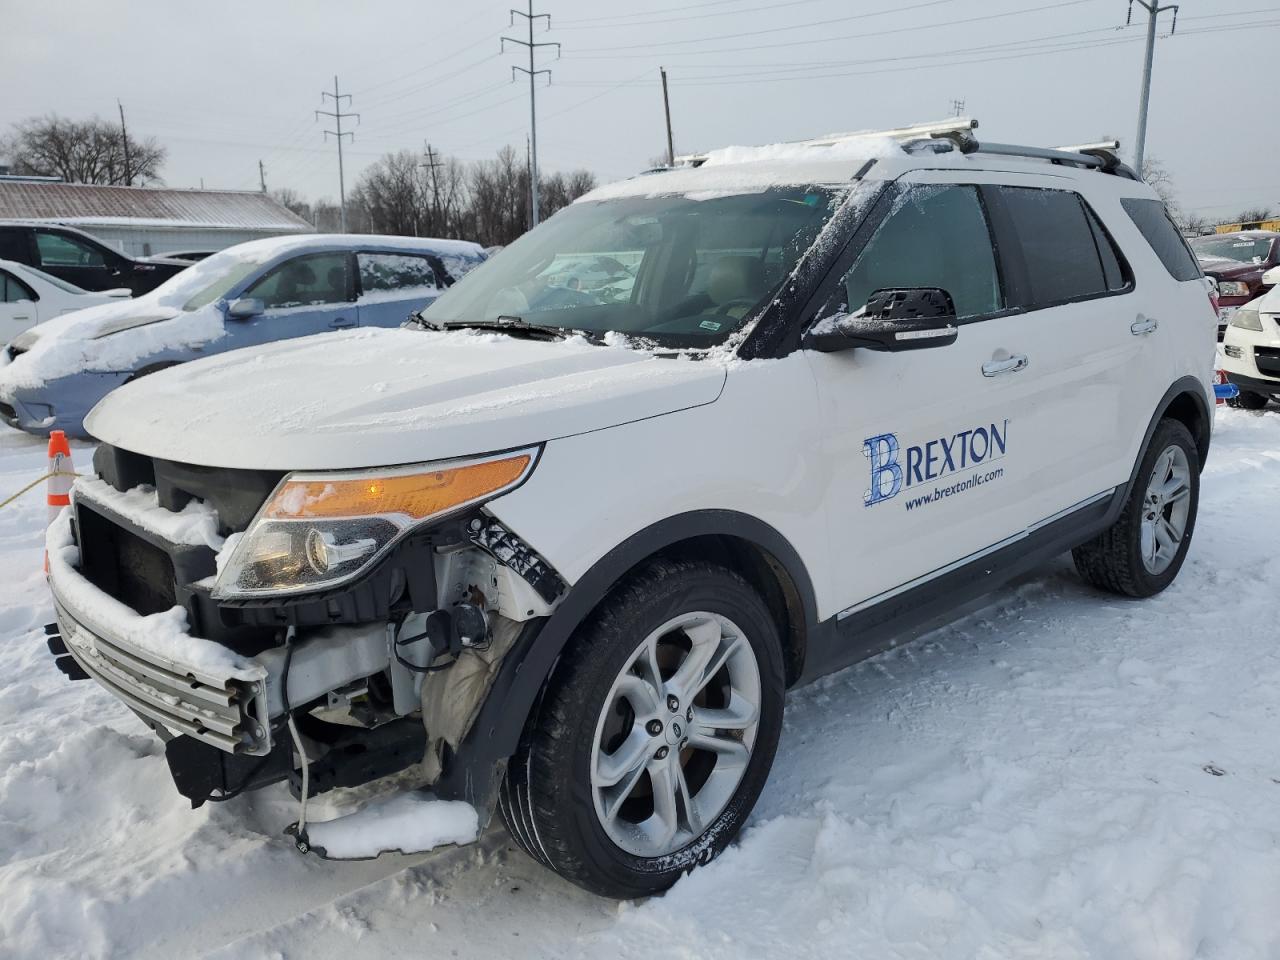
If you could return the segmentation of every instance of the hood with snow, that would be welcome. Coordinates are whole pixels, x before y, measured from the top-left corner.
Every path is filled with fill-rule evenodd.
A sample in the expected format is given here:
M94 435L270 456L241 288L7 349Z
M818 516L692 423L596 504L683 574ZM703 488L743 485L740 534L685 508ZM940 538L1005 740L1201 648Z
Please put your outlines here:
M438 332L374 328L280 342L252 351L234 351L166 370L130 383L108 395L86 418L87 431L104 442L149 456L195 464L242 469L299 470L344 469L449 459L508 449L641 420L713 402L719 396L727 374L723 364L680 357L661 357L634 348L593 344L581 338L549 342L464 331Z

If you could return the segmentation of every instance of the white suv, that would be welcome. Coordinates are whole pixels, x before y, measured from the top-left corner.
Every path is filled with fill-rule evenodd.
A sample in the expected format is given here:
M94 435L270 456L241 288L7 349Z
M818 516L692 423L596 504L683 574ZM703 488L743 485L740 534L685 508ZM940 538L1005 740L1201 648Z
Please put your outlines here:
M1263 281L1273 287L1269 292L1239 308L1232 317L1224 335L1221 362L1228 380L1240 390L1238 396L1228 401L1229 405L1254 410L1264 409L1272 398L1280 399L1280 285L1280 266L1265 273Z
M103 683L161 735L178 789L196 804L286 779L302 797L398 774L440 798L472 804L483 824L496 808L527 853L586 889L623 898L655 892L725 848L749 814L774 760L786 690L867 656L1039 563L1070 549L1085 580L1122 596L1150 597L1176 577L1190 541L1211 429L1213 313L1198 266L1154 194L1103 147L1045 150L978 143L968 121L759 149L732 148L594 191L498 254L426 308L415 328L355 331L232 353L145 378L111 394L86 421L103 446L47 541L57 617L49 643L64 672ZM579 282L583 262L608 264L607 282Z

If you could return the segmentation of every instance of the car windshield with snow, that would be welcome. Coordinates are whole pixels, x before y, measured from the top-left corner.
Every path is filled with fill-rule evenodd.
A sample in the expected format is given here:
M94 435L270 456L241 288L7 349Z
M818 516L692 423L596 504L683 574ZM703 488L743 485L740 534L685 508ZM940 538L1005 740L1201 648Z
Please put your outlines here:
M100 447L46 540L57 616L48 644L65 674L105 686L160 736L177 790L197 805L280 783L294 793L298 849L343 859L471 841L496 812L529 855L586 889L618 898L655 893L726 848L751 812L778 749L785 691L878 651L1067 550L1085 582L1114 595L1152 597L1178 576L1195 527L1200 477L1212 436L1212 308L1205 278L1156 194L1116 158L1114 143L1050 149L982 144L968 120L921 127L711 154L592 192L477 268L404 329L355 330L226 353L142 378L111 393L85 421ZM293 305L329 276L328 260L244 291L231 284L211 301ZM380 797L349 816L313 823L314 797L355 785Z
M84 416L101 399L121 384L194 359L241 348L348 328L397 326L486 258L480 246L462 241L414 238L319 235L253 241L237 245L201 260L142 297L83 310L31 327L8 343L0 360L0 419L25 431L44 435L55 429L82 437Z

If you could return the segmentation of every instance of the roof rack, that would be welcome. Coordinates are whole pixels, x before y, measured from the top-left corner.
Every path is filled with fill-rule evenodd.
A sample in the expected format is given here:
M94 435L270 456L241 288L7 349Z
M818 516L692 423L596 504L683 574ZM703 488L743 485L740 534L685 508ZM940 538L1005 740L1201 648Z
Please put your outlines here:
M783 142L788 146L825 147L863 138L878 137L896 139L905 143L962 134L978 127L978 120L971 118L952 118L952 119L883 130L865 130L831 134L822 137ZM675 158L675 166L699 167L707 161L708 153L680 155Z
M1045 148L978 141L973 132L979 125L975 118L958 117L952 119L883 130L866 130L834 134L817 138L785 142L789 145L819 148L863 138L876 137L896 139L908 153L942 153L954 150L964 154L984 154L1042 159L1052 163L1097 170L1139 181L1139 176L1119 159L1119 140L1109 140L1052 148ZM700 167L708 160L708 153L676 156L676 166Z

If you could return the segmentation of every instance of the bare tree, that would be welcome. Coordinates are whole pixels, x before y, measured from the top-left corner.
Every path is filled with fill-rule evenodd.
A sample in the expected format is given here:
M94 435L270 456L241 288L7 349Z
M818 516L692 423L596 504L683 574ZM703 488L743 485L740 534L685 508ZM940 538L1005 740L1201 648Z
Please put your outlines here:
M1266 220L1276 217L1276 209L1269 205L1249 207L1243 210L1236 216L1235 221L1243 223L1254 222Z
M365 170L352 194L353 203L364 207L368 212L371 227L375 232L395 235L418 236L423 223L426 201L418 155L412 151L403 150L395 153L385 155Z
M168 151L153 138L139 139L130 136L127 141L127 168L126 163L126 142L118 125L96 117L82 122L51 115L17 122L0 148L9 157L12 170L16 174L59 177L68 182L109 185L138 184L160 181L159 171Z

